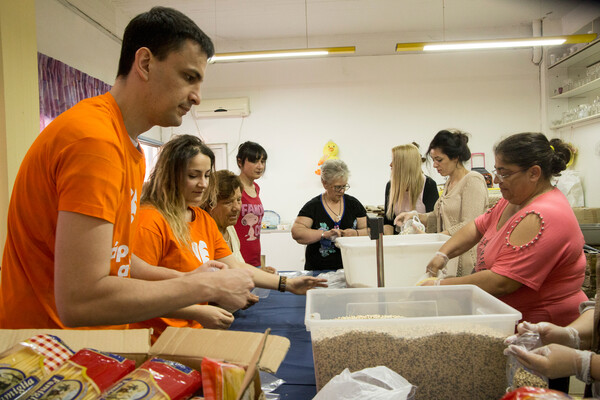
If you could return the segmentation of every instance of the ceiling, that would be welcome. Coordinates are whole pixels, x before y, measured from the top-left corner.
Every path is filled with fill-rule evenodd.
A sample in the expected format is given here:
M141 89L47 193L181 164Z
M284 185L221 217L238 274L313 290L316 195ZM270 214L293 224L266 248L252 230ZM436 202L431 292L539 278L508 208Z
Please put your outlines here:
M591 0L169 0L57 0L99 25L114 37L120 38L126 24L131 18L155 5L170 6L183 12L194 20L215 42L217 53L247 51L315 47L357 46L356 55L374 55L393 54L396 42L459 40L532 36L532 21L543 18L545 32L552 27L555 35L562 18L586 7L600 17L600 4Z

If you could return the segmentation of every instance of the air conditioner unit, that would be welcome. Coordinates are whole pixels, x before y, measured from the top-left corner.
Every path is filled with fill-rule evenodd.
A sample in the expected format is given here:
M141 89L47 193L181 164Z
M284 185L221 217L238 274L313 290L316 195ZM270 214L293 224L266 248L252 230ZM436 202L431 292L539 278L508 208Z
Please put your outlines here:
M238 98L210 99L203 99L199 105L193 106L193 116L196 118L233 117L244 117L248 116L250 112L249 105L249 99L246 97L242 97Z

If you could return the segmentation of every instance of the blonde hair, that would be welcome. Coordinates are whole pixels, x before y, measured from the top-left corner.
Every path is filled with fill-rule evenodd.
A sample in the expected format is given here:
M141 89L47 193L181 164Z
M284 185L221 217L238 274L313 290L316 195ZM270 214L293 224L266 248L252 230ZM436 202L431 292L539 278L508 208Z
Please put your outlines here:
M422 161L418 148L414 144L398 145L392 149L392 167L390 183L390 188L388 200L388 208L386 211L386 216L391 219L394 214L394 207L397 203L402 209L405 193L409 193L410 208L415 209L420 194L423 187L425 178L421 169Z
M215 157L212 151L200 138L190 135L178 135L165 144L161 149L155 166L148 181L142 186L141 205L149 204L158 210L168 223L174 235L180 244L189 244L190 240L189 228L186 220L187 204L184 195L185 178L190 160L200 153L210 158L211 166L208 187L204 190L202 202L213 208L216 203L216 188L214 176L215 172Z

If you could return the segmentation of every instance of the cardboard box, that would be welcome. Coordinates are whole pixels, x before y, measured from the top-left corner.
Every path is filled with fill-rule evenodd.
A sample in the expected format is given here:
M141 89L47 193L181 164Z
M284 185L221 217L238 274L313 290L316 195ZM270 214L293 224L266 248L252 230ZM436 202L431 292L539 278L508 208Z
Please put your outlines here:
M600 223L600 208L578 207L574 207L573 211L580 225L581 224L591 224Z
M121 355L135 361L138 366L147 359L157 357L182 363L199 371L203 356L219 359L247 367L246 377L244 381L244 387L248 387L252 381L259 382L258 373L259 369L272 373L276 372L290 347L290 340L284 337L270 335L268 331L263 333L168 327L154 344L150 346L150 331L145 329L135 330L63 330L39 329L0 330L0 353L21 341L37 334L50 334L61 338L72 350L77 351L83 348L89 348ZM255 387L260 391L260 384Z

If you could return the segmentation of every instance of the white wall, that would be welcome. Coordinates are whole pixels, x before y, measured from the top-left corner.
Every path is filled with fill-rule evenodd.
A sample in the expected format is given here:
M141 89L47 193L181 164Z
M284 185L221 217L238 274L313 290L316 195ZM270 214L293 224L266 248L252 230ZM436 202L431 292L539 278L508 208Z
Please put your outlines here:
M503 135L524 131L541 130L538 68L530 62L531 50L507 51L427 55L402 55L371 57L343 57L323 59L217 64L208 67L203 93L203 98L250 97L251 115L246 118L194 119L187 116L182 127L164 129L163 136L180 133L198 134L209 142L228 144L230 169L236 172L235 156L238 144L247 140L259 141L269 153L266 175L257 182L261 185L261 197L265 208L277 211L285 222L293 221L302 205L311 197L321 192L320 178L314 173L324 145L331 138L339 145L341 158L347 162L351 171L349 194L357 197L363 204L378 205L384 203L384 187L388 179L391 147L416 140L424 151L437 130L448 128L460 128L471 133L470 147L472 152L485 152L488 171L493 169L492 146Z
M121 44L75 13L56 0L36 0L35 4L38 52L45 54L108 84L113 85L117 73ZM161 133L159 128L154 128L142 135L157 140L161 140Z

